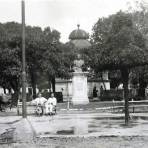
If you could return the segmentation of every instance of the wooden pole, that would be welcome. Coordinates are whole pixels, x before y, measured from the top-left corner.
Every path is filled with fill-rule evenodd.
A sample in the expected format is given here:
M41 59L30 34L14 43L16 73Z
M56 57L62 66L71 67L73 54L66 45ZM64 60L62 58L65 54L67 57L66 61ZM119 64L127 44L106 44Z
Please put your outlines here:
M23 0L22 1L21 5L22 3L22 117L25 118L27 117L26 104L26 68L25 63L26 65L25 52L25 1Z

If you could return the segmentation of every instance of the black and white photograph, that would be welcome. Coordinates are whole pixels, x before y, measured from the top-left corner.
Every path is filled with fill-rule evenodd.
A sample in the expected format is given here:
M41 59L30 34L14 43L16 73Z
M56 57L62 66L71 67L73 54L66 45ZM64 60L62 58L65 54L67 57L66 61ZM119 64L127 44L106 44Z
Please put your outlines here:
M0 0L0 148L148 148L148 0Z

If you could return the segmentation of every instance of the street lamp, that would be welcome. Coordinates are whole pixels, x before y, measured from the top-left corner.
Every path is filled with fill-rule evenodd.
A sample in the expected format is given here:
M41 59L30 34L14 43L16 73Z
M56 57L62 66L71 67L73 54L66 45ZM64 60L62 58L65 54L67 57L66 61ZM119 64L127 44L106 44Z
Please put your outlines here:
M21 7L22 11L22 117L25 118L27 117L26 106L26 69L25 62L26 64L25 51L25 2L26 1L22 0L21 4L22 8Z

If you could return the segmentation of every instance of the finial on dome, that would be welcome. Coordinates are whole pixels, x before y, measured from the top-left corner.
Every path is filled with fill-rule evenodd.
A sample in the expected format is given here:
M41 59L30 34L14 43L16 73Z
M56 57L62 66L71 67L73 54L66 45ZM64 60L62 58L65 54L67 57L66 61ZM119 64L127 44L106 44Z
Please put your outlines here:
M77 24L78 29L79 29L80 25L81 24Z

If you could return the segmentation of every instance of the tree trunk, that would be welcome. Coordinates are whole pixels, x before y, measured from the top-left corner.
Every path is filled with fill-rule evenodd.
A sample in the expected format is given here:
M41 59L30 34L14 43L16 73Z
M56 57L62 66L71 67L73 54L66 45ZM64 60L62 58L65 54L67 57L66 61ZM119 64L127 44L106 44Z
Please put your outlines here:
M103 85L105 92L106 90L106 86L104 82L103 76L101 76L101 78Z
M146 84L144 80L144 74L142 74L139 79L139 88L138 95L141 99L145 99L145 92Z
M4 86L3 91L4 89L4 94L6 94L6 88Z
M129 74L128 69L124 68L125 69L121 69L121 73L123 81L124 95L125 105L124 103L125 107L125 125L128 125L129 121L129 109L128 94L128 86Z
M36 77L34 72L31 72L31 83L33 91L33 99L37 98L36 97Z
M55 92L55 77L53 77L51 81L52 85L52 88L54 94Z
M17 106L17 104L19 97L19 87L18 87L14 89L14 94L12 98L12 104L11 105Z
M51 78L52 77L48 76L48 84L50 92L51 92Z
M32 83L33 94L33 98L34 100L37 96L36 89L36 84L34 83Z
M20 91L19 83L19 79L14 80L16 81L12 81L11 85L13 90L14 90L14 94L12 95L12 99L11 106L12 108L12 105L17 106L17 104L19 97L19 89Z
M11 93L11 88L8 88L8 91L10 95Z

